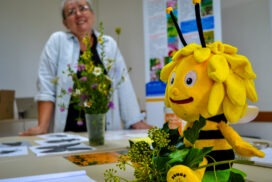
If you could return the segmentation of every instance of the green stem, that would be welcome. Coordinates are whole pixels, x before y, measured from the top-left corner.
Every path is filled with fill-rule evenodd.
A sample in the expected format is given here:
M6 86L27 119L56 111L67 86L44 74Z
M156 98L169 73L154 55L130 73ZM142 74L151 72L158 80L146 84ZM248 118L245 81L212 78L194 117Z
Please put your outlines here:
M243 160L228 160L226 161L222 161L218 162L210 163L209 164L200 166L196 168L194 168L194 170L196 169L205 168L217 165L231 163L246 164L251 165L255 163L253 161Z
M156 156L155 151L154 149L152 153L152 157L151 164L152 172L156 171L156 167L154 161L154 156ZM152 163L153 163L153 164L152 165Z
M119 176L120 182L122 180L126 182L128 182L130 181L124 178Z

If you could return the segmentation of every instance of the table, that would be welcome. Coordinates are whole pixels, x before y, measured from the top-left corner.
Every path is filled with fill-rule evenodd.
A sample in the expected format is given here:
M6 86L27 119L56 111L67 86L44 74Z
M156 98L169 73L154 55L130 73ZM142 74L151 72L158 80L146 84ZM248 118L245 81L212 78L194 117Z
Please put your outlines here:
M104 181L104 177L103 175L105 170L111 168L115 168L115 164L94 165L94 166L81 167L76 165L64 158L68 154L62 155L53 155L38 157L30 150L27 156L10 157L0 158L0 179L17 177L43 174L65 172L83 170L85 170L88 176L97 181ZM105 145L101 146L96 146L96 150L84 152L80 153L92 153L106 151L114 151L127 149L129 145L128 138L129 133L130 137L147 135L147 130L123 130L121 131L110 131L106 132L106 136L112 140L105 140ZM34 136L14 136L10 137L0 137L0 143L5 142L28 141L32 145L38 145L33 141L42 139ZM129 179L133 179L133 169L128 168L127 172L121 174ZM76 134L87 137L87 133L70 133L72 134ZM83 142L86 144L88 142Z
M88 176L95 180L99 182L105 180L103 175L106 169L113 168L119 169L113 164L107 164L90 166L84 167L80 167L74 164L66 159L61 155L57 155L38 157L33 153L29 150L29 154L26 156L0 158L0 179L7 178L25 176L44 174L53 173L73 171L85 170ZM97 147L97 150L91 151L92 152L108 151L126 149L129 145L128 139L126 136L128 133L136 136L148 134L146 130L125 130L123 131L113 131L107 132L107 135L112 137L111 138L115 140L106 140L105 145ZM234 164L234 167L242 170L247 173L248 177L248 181L265 182L270 182L272 178L272 168L256 166L244 165L238 164ZM4 137L0 138L0 142L28 141L33 145L38 145L33 142L39 138L34 136L28 137L23 137L15 136L13 137ZM119 173L124 177L131 180L133 179L133 168L128 168L126 172ZM87 133L78 133L82 136L87 136Z

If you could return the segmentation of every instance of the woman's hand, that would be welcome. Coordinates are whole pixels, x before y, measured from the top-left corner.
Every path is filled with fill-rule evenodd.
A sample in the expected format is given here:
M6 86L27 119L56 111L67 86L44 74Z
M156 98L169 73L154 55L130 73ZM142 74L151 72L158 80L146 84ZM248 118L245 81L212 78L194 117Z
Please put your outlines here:
M138 121L140 122L137 122L129 127L132 129L149 129L154 127L150 125L143 121Z
M19 133L20 136L30 136L42 134L48 133L48 131L39 126L35 126L35 127L30 128L27 130Z
M54 111L54 103L50 101L38 101L38 122L37 126L27 129L27 130L20 133L18 134L21 136L30 136L42 134L48 133L49 129L50 122Z

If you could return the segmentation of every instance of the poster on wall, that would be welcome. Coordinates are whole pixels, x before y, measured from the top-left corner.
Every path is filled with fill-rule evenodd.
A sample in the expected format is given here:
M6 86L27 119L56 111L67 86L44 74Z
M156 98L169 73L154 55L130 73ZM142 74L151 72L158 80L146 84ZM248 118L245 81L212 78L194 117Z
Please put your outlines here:
M166 11L167 7L173 7L173 13L177 19L179 25L185 39L188 44L193 42L196 43L200 43L196 23L194 6L191 0L143 0L144 33L145 49L145 63L146 93L146 100L147 122L154 125L160 126L164 121L164 96L166 84L160 81L160 72L163 66L170 62L173 54L182 47L182 45L173 22L170 16ZM221 24L220 1L208 0L202 0L201 6L201 12L204 36L206 43L212 42L216 40L221 40Z
M146 53L146 77L148 77L146 88L146 95L162 95L164 92L165 84L161 83L159 79L160 71L163 65L163 60L167 52L167 33L166 35L167 26L165 17L166 12L165 9L166 5L165 4L165 0L149 0L147 1L143 1L144 6L145 40L146 41L145 45Z
M196 23L194 6L192 6L192 0L180 0L179 3L179 17L177 18L181 21L179 21L179 25L181 29L185 39L187 43L192 43L192 42L200 44L200 41ZM201 8L201 18L203 30L205 41L207 43L214 42L215 38L215 21L214 17L215 17L214 13L213 0L202 0L200 8Z

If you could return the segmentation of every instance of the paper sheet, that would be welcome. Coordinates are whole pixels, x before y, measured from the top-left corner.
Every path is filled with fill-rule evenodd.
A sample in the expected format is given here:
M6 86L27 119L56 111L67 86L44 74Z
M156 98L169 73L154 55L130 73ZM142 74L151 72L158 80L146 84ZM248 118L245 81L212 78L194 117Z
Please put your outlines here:
M270 147L266 148L261 150L266 154L264 158L254 157L253 157L249 160L253 161L255 161L253 162L257 165L268 167L272 167L272 148Z
M125 154L129 151L125 150L120 150L122 151L117 151L99 152L95 153L74 155L66 156L65 158L70 161L79 166L86 166L102 164L114 163L118 162L120 155Z
M95 148L82 143L71 143L69 144L64 144L46 145L34 146L30 147L30 150L36 154L38 156L54 155L59 154L65 154L78 152L95 150Z
M26 146L22 146L20 147L0 147L0 157L9 157L16 156L27 155L28 153L27 147Z
M28 148L26 147L30 146L30 143L27 141L6 141L8 142L4 142L0 143L0 157L11 157L16 156L27 155L28 153Z
M84 142L88 141L88 138L77 135L68 134L64 133L52 133L48 134L40 135L37 136L41 138L44 140L36 140L35 142L39 144L40 145L54 145L69 144L77 142Z

